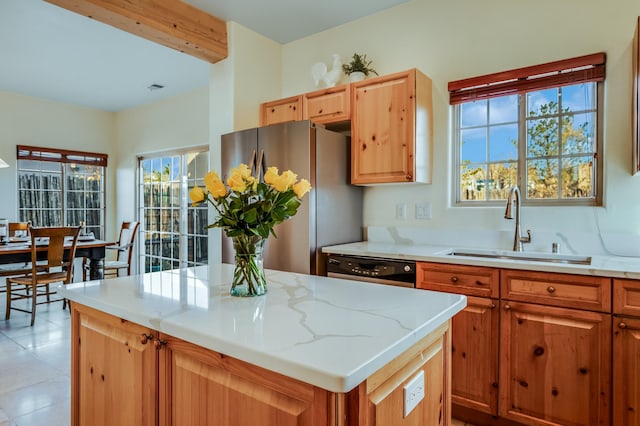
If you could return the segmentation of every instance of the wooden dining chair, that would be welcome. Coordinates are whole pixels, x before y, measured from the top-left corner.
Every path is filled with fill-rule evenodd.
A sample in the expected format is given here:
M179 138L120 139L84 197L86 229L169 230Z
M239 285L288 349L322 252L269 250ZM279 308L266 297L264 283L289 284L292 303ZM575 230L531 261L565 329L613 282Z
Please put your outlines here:
M68 284L72 282L73 272L73 264L80 227L44 227L30 229L31 241L31 270L29 275L9 278L6 282L7 287L5 320L9 320L11 309L31 313L31 327L35 323L36 307L39 304L64 301L63 309L66 307L66 300L61 298L52 300L51 296L56 294L55 290L51 290L50 285L56 283ZM24 299L31 299L31 310L13 306L12 302ZM39 260L38 255L46 250L46 259ZM44 239L48 239L48 245L44 247L38 243ZM65 247L66 238L71 238L70 245ZM46 301L38 302L38 297L45 297Z
M104 265L104 278L120 276L120 271L126 271L127 276L131 274L131 262L134 249L134 245L135 239L140 222L134 221L129 222L123 221L120 230L119 238L115 245L111 246L105 246L106 250L116 251L116 256L115 260L105 260ZM83 262L83 281L87 281L90 267L86 257Z
M23 276L29 274L31 271L31 267L29 262L22 262L20 263L5 264L0 266L0 277ZM29 237L30 222L9 222L8 227L8 234L9 242L11 242L12 238L18 237L17 233L21 231L23 237ZM0 293L6 293L6 284L4 281L0 287Z

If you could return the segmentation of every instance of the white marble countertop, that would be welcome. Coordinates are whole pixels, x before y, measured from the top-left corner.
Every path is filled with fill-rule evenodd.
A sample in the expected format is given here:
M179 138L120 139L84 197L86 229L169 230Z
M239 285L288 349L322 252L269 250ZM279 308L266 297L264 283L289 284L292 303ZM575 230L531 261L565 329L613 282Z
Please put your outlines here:
M466 306L466 297L458 295L267 270L268 294L254 298L237 298L228 295L233 269L232 265L216 265L153 273L61 286L58 292L66 298L167 334L334 392L347 392L460 311Z
M602 255L584 255L592 258L590 264L573 264L525 260L520 259L516 260L495 258L458 256L448 255L453 251L461 248L457 246L404 244L365 241L353 243L324 247L322 252L327 253L419 261L516 269L564 273L634 279L640 279L640 257L629 257ZM545 256L554 257L552 253L546 252L524 251L522 255ZM510 252L503 250L492 250L484 249L483 252L501 254ZM569 257L578 257L573 254Z

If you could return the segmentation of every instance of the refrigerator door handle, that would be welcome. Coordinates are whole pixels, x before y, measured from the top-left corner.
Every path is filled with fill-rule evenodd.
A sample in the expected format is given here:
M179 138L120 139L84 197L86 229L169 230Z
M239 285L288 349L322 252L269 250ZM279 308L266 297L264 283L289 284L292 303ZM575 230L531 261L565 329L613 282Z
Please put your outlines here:
M249 168L252 173L254 169L254 167L256 156L256 149L252 150L251 159L248 165Z
M261 171L264 167L264 151L265 150L261 149L258 158L256 169L256 176L259 180L260 179Z

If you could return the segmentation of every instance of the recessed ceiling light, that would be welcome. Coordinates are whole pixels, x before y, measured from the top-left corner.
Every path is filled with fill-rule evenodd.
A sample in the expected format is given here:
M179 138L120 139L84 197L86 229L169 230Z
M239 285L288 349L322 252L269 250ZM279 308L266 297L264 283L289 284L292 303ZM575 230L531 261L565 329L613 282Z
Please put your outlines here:
M152 84L146 88L151 91L163 89L166 86L159 84Z

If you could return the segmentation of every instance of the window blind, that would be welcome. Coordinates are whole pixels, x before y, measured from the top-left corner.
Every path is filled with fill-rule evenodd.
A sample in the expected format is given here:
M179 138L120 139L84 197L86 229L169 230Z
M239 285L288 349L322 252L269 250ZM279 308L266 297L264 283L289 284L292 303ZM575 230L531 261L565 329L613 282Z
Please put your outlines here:
M605 68L606 56L604 52L532 66L471 78L449 82L450 105L502 96L525 93L531 91L576 84L584 82L600 82L605 80Z
M17 145L17 160L36 160L63 163L72 163L106 167L107 163L108 155L104 154L88 152L65 150L50 148L37 147Z

